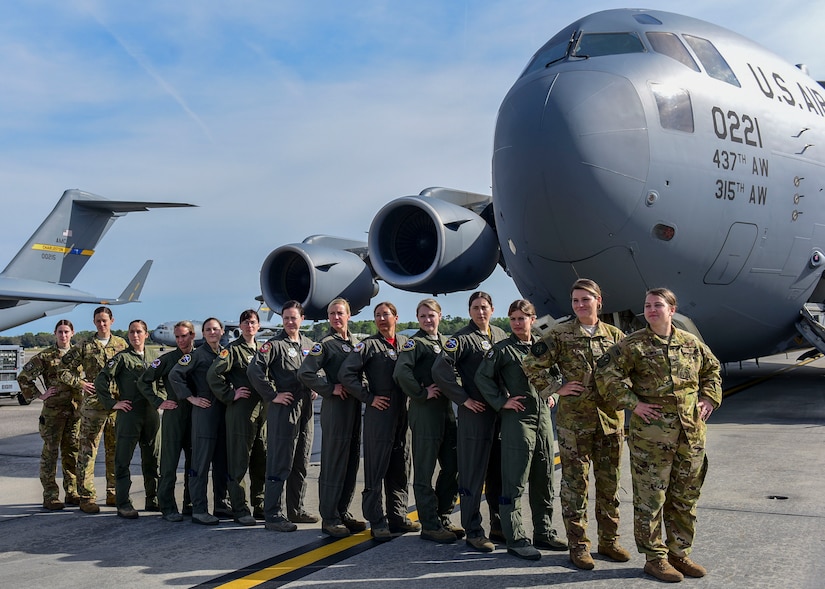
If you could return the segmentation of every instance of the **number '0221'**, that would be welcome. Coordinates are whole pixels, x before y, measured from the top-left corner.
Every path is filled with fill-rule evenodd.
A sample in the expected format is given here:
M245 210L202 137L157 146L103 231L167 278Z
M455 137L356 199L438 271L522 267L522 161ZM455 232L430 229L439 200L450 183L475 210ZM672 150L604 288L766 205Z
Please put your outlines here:
M733 110L729 110L725 113L720 107L716 106L712 108L712 115L714 131L718 138L724 140L728 139L732 142L738 144L742 144L754 147L763 147L760 128L757 118L746 114L741 115Z

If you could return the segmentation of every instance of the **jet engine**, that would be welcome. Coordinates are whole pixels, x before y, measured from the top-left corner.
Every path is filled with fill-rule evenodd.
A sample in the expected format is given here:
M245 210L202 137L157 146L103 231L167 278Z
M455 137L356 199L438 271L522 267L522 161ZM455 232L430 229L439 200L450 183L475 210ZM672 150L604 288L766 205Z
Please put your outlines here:
M295 299L300 302L304 308L305 317L312 320L327 319L327 304L335 298L342 297L348 299L353 315L361 310L379 290L369 268L362 257L350 250L365 249L365 243L324 236L309 237L302 243L284 245L271 252L263 263L260 276L261 289L264 300L271 309L279 312L286 301ZM333 246L342 244L347 245L359 244L360 248L337 248Z
M408 196L391 201L380 210L372 221L368 238L370 262L377 276L392 286L405 290L433 294L446 293L475 288L492 273L499 258L497 237L494 231L479 215L465 207L437 198L422 196Z

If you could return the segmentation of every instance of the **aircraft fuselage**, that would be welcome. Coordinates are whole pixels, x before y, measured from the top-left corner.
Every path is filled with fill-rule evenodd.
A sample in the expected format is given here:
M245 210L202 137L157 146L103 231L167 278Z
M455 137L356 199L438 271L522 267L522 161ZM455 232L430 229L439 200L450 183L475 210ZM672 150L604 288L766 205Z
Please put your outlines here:
M656 11L616 10L589 15L566 28L539 50L501 104L497 123L493 161L493 201L500 246L508 269L520 291L543 312L557 316L569 313L569 287L577 277L593 278L603 287L605 313L629 310L640 314L646 288L666 285L679 296L680 311L693 320L712 349L723 361L769 354L789 346L800 311L819 283L825 247L825 208L818 206L825 180L825 90L803 72L757 44L717 26L683 16Z

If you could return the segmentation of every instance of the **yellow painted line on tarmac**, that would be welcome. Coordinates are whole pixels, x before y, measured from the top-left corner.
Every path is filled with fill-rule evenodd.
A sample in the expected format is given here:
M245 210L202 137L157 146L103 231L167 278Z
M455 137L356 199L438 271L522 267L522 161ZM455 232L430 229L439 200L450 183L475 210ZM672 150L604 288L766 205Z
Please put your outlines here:
M309 565L372 539L369 531L364 531L342 539L330 544L282 562L274 566L268 567L244 577L219 586L222 589L249 589Z
M264 568L251 574L219 586L214 589L249 589L266 582L271 581L285 575L356 546L372 540L370 531L366 530L313 550L301 555L284 561L272 566ZM407 514L414 521L418 521L417 510Z

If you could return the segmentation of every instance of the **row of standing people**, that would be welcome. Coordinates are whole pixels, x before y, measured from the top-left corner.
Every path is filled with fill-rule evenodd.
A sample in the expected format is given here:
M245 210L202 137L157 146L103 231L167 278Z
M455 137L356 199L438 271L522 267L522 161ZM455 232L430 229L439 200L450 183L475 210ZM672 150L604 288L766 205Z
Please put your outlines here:
M594 281L578 280L570 292L575 319L557 326L540 340L530 330L536 314L529 301L515 301L508 311L513 334L510 337L488 324L494 307L486 292L470 296L471 323L450 339L439 334L440 307L434 299L424 299L415 310L421 329L410 340L396 334L397 311L391 303L381 303L374 309L379 332L362 343L355 340L347 330L349 306L342 298L329 305L330 334L311 346L289 331L286 315L299 326L303 314L296 302L292 313L285 309L284 331L249 356L246 383L228 382L230 401L253 398L248 382L264 400L270 422L266 481L266 528L285 532L296 528L280 511L284 484L299 471L306 445L296 454L304 427L299 409L309 407L315 390L324 397L321 409L322 443L319 506L323 530L334 537L365 530L365 524L350 515L361 444L361 403L364 403L364 513L377 540L420 529L422 539L451 543L467 533L467 544L482 552L495 548L481 527L480 504L484 484L490 509L490 537L503 536L511 553L529 560L541 557L536 547L567 550L567 544L552 529L553 445L549 411L557 401L562 513L572 562L581 569L594 568L587 536L587 485L591 463L595 474L599 552L618 562L631 558L618 542L618 504L619 459L623 440L623 409L630 409L636 546L647 556L646 572L665 580L680 580L682 573L699 576L705 571L689 559L695 522L695 507L707 463L704 453L704 422L720 401L718 361L698 339L672 327L675 297L664 288L649 292L644 305L649 326L624 340L621 331L598 320L602 296ZM421 526L406 517L410 454L407 443L407 422L412 433L413 487ZM663 420L674 452L655 458L659 469L651 473L651 453L662 445L650 439L651 428L659 435ZM527 538L521 520L520 499L528 482L533 517L533 543ZM210 463L201 459L190 472L203 472L203 511L195 512L210 519L205 511L205 473ZM181 356L173 372L184 373L199 353ZM463 529L449 521L459 493ZM178 395L197 408L206 395ZM565 379L561 388L549 368L556 367ZM232 353L211 346L213 355L227 359ZM663 513L667 543L660 538ZM387 510L383 508L382 489L387 489Z

